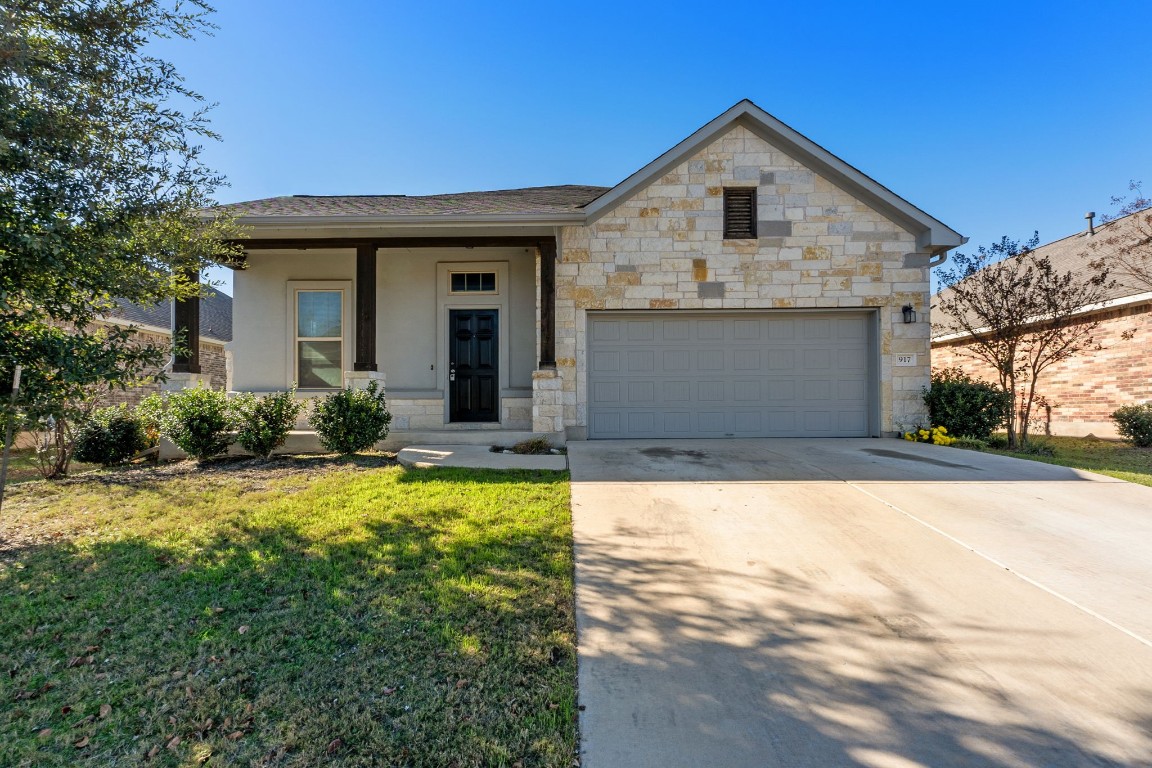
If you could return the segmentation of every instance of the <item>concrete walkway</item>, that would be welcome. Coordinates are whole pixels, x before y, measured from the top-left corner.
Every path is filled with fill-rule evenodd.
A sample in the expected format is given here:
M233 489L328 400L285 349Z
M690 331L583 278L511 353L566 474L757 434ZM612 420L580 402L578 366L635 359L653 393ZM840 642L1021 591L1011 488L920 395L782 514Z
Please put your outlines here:
M489 446L467 445L423 445L405 447L397 453L397 461L406 466L420 468L447 467L460 467L494 469L530 469L563 470L568 468L567 455L532 455L495 453L491 451Z
M575 540L583 768L665 766L1049 766L1152 765L1152 489L1060 467L895 440L578 441L569 444Z

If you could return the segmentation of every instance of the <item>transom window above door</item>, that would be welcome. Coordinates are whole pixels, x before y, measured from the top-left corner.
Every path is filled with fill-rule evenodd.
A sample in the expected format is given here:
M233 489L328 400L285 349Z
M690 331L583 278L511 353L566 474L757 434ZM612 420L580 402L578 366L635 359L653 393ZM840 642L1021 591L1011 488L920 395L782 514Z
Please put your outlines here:
M297 290L296 295L296 381L299 389L324 389L342 387L343 367L343 290Z
M491 272L469 271L467 272L450 272L450 293L497 293L497 279L495 270Z

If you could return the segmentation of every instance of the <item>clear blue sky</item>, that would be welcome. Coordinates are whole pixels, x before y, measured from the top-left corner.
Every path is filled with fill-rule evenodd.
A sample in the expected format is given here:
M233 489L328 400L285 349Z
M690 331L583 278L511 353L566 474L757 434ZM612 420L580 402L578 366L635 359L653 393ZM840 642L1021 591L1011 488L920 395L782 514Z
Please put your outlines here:
M1125 194L1129 179L1152 181L1152 55L1146 2L930 2L710 3L388 2L364 0L219 0L218 33L212 38L158 45L193 87L217 104L212 121L224 140L206 147L205 158L232 183L218 196L223 203L285 194L432 193L571 183L613 185L745 97L981 245L1006 234L1023 240L1037 228L1044 243L1080 230L1086 210L1107 212L1111 195Z

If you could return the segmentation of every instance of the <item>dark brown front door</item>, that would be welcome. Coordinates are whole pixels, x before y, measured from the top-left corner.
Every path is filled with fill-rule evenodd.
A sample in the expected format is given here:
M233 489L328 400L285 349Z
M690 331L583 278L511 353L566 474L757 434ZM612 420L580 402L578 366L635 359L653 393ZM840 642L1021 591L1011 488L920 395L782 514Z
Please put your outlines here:
M498 325L498 311L493 309L483 310L449 310L450 337L449 342L449 394L450 420L454 422L499 422Z

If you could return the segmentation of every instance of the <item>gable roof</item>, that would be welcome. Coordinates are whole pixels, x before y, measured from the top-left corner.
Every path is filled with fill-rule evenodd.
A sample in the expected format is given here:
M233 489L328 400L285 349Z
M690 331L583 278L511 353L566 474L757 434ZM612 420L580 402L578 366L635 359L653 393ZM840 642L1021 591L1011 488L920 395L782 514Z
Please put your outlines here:
M1048 259L1056 273L1094 273L1089 264L1097 260L1111 261L1120 243L1144 236L1140 230L1141 219L1151 216L1152 211L1145 210L1119 218L1095 227L1095 234L1083 231L1037 247L1032 253ZM1101 300L1110 304L1121 303L1131 299L1152 300L1152 289L1130 275L1112 271L1108 277L1112 284L1103 293ZM961 338L966 334L956 334L942 323L932 321L932 336L934 340ZM950 295L952 289L946 288L933 297L933 303ZM1105 307L1086 307L1081 311L1091 311ZM1114 238L1120 242L1110 242Z
M321 196L309 195L282 196L218 206L218 210L227 211L238 217L369 217L376 219L416 217L507 216L528 217L573 214L582 219L581 208L608 190L604 187L579 185L562 185L516 189L415 196L399 195Z
M471 224L482 225L530 225L551 226L591 223L737 125L742 125L813 171L916 235L918 250L938 254L967 242L966 238L748 101L744 99L647 165L613 187L569 185L418 196L392 195L332 196L296 195L221 205L213 209L234 214L241 224L304 226L331 224L426 226Z
M200 300L200 330L201 338L225 342L232 341L232 297L207 287ZM105 319L112 321L153 328L170 333L172 326L172 304L170 300L159 304L147 306L120 299L114 309L105 314Z
M590 223L642 188L658 179L737 125L742 126L805 166L917 235L917 247L924 251L939 253L968 242L966 238L766 112L749 100L744 99L598 198L585 208Z

